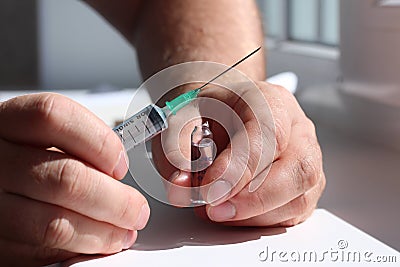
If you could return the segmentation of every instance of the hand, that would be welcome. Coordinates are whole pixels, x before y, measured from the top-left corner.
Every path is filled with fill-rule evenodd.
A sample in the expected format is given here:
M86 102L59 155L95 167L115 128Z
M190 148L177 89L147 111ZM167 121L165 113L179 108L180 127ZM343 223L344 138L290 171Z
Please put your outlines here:
M232 108L239 116L244 126L242 129L237 129L232 139L228 140L225 132L219 127L213 127L213 131L219 152L212 166L208 169L202 184L215 184L202 192L204 199L208 199L209 204L203 210L197 209L198 214L206 214L210 220L231 225L246 226L292 226L305 220L315 208L325 186L325 177L323 172L321 152L317 140L313 123L306 117L294 97L284 88L263 82L256 83L260 92L253 92L250 85L247 89L245 84L240 89L242 96L247 96L246 102L240 100L236 94L228 90L216 87L207 89L202 92L202 96L211 97L223 102ZM182 159L188 159L190 134L193 125L185 125L178 136L180 149L173 149L174 142L167 141L163 144L166 155L159 153L161 146L161 141L157 139L153 147L156 151L156 165L164 177L169 177L170 181L181 186L190 186L190 180L191 176L187 164ZM276 150L271 152L271 145L267 142L272 138L276 141ZM184 199L188 196L179 196L170 193L170 199ZM268 122L269 105L274 124ZM180 172L174 173L177 169L173 166L182 166ZM247 138L249 147L242 144ZM238 147L239 151L233 152L233 147ZM181 153L181 157L176 157L177 151ZM183 203L178 200L172 203ZM174 136L169 132L167 136ZM254 182L260 184L255 187ZM240 174L237 179L238 169ZM275 131L270 130L275 127Z
M45 93L21 96L0 104L0 181L0 257L6 264L30 266L47 264L64 260L80 253L91 254L96 253L109 254L128 248L134 243L138 231L144 227L149 217L149 207L145 198L136 190L118 181L123 178L127 171L126 157L123 146L115 133L100 120L83 107L61 95Z

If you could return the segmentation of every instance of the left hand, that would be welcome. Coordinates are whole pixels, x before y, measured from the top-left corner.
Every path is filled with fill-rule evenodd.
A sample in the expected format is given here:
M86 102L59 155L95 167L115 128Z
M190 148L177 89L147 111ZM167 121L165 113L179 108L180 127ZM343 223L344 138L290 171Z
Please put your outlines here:
M128 170L124 147L115 133L102 121L87 109L64 96L52 93L40 93L16 97L0 104L0 179L0 257L2 266L40 266L66 260L81 254L112 254L131 247L138 235L138 230L143 229L148 220L150 211L146 198L133 188L118 181L123 178Z
M231 107L241 119L244 128L237 130L231 140L227 140L227 136L220 126L212 128L217 146L220 152L214 162L207 170L202 184L214 183L210 188L203 192L204 197L210 204L197 209L198 214L207 215L212 221L239 226L291 226L302 222L313 212L322 193L326 183L322 165L322 157L319 145L316 137L314 125L304 114L293 95L284 88L264 82L258 82L257 86L261 93L252 91L244 87L240 89L242 96L247 95L246 102L242 101L235 93L221 88L207 88L200 94L221 101ZM177 169L170 164L167 159L177 159L176 155L177 149L168 150L168 143L165 156L161 147L160 139L153 144L154 155L162 155L155 159L156 166L163 176L172 178L171 182L183 186L190 186L190 172L181 169L178 175L174 174ZM190 154L190 135L193 125L186 125L178 135L180 151L187 160ZM268 146L265 142L272 137L266 135L274 135L276 146L275 154ZM234 152L232 148L243 148L244 136L248 141L249 146L247 151ZM268 105L274 121L273 125L259 118L266 118L265 114L268 113ZM255 190L251 189L253 180L260 183ZM238 170L242 170L240 177L236 178ZM175 161L175 167L180 165ZM275 127L274 131L270 130Z

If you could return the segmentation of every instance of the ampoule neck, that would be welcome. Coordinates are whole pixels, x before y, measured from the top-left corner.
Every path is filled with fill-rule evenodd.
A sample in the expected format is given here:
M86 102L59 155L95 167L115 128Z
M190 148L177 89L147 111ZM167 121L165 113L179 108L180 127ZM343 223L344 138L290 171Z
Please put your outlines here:
M207 121L203 123L203 124L195 126L193 131L192 134L192 142L195 143L196 143L205 138L213 139L212 138L212 133L209 127L209 125L208 121Z

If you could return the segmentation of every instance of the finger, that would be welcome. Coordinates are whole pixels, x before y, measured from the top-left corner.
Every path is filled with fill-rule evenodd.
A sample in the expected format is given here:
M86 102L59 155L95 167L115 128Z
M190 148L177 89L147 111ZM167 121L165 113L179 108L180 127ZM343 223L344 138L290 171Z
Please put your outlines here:
M0 104L0 124L4 126L0 128L0 136L5 139L14 142L43 147L55 147L67 153L75 156L91 164L100 170L118 179L122 179L127 171L127 161L122 144L116 134L102 121L84 107L61 95L50 93L42 93L17 97Z
M258 139L253 135L245 130L236 133L228 147L220 153L211 166L208 168L203 181L203 185L209 185L209 187L202 188L203 198L213 205L217 205L238 192L252 179L253 175L254 169L251 169L250 160L250 154L248 146L252 145L242 140L254 140L257 142Z
M262 166L265 170L270 164L274 154L275 146L269 142L265 142L263 135L257 122L253 120L245 123L244 128L236 132L227 148L221 152L212 165L208 168L203 184L210 184L209 188L205 187L203 190L203 194L208 203L213 205L217 205L234 196L244 188L250 181L254 181L254 179L260 171L258 169Z
M273 116L275 129L276 149L274 157L274 161L285 151L289 143L290 138L292 134L292 124L296 121L299 114L304 114L301 110L292 94L286 89L280 86L275 85L264 82L258 82L257 84L263 92L267 101Z
M320 179L322 180L314 187L305 193L301 195L287 203L279 207L260 215L256 216L246 219L234 221L227 221L223 224L234 226L279 226L286 227L293 226L303 221L310 216L317 205L319 198L322 193L324 185L324 180Z
M271 132L275 134L275 138L276 148L274 160L286 149L291 132L292 123L295 118L302 114L304 115L292 94L285 88L265 82L258 82L254 83L236 84L231 86L230 90L218 87L208 87L201 92L199 96L205 96L217 99L232 107L241 119L243 123L250 121L256 120L262 130L264 130L264 136L270 136ZM217 112L213 108L208 106L207 108ZM272 118L274 122L272 126L270 122ZM274 126L273 130L270 128Z
M253 191L259 187L265 177L259 176L260 173L266 171L273 160L279 156L282 150L286 148L290 134L291 122L292 122L291 113L285 109L280 105L275 104L269 108L268 101L276 101L282 104L285 100L281 95L280 90L271 85L263 83L257 87L246 85L237 85L235 92L224 90L229 93L221 94L222 90L214 90L209 89L203 93L209 95L233 106L233 112L231 109L231 116L234 117L236 113L241 121L232 123L238 127L233 137L231 136L230 144L217 158L206 174L204 184L209 184L216 180L218 180L203 192L204 196L208 202L217 205L237 194L251 181L252 181L248 190ZM260 181L255 177L262 177ZM212 110L211 106L208 110ZM278 147L278 151L274 150Z
M285 221L280 222L272 226L277 227L291 227L301 223L311 216L314 211L316 207L316 205L313 209L309 209L305 214L299 215L301 216L291 218Z
M188 105L181 109L180 113L170 117L168 121L169 126L168 129L161 134L160 148L162 153L156 155L160 154L166 157L167 162L177 169L191 172L191 135L195 127L202 124L202 120L197 106L193 103ZM169 177L172 173L171 173L165 177Z
M192 177L191 173L177 170L175 173L173 173L168 181L165 185L166 190L169 203L170 204L177 207L188 207L192 205L194 198L192 198L193 192L191 186L191 181Z
M40 266L49 265L55 263L61 262L71 258L75 257L80 254L65 251L58 249L54 249L46 248L39 246L35 246L14 242L0 238L0 257L2 260L2 266L23 266L27 267L32 266Z
M306 211L301 214L296 216L296 215L291 218L287 220L283 220L275 225L277 226L288 227L296 225L304 221L309 217L310 217L317 206L318 205L318 201L322 194L324 190L326 185L326 181L325 176L318 185L313 190L309 190L309 191L305 193L309 195L304 197L306 197L304 202L303 205L307 203L308 199L307 198L311 199L309 207L309 209L305 209L305 210ZM316 203L313 205L314 201Z
M105 174L81 162L62 153L30 147L24 147L0 140L0 186L3 190L41 201L61 206L100 221L107 222L128 229L142 229L148 220L150 211L146 199L135 189L111 178Z
M191 172L190 174L191 168L191 134L195 126L201 125L202 120L199 116L198 109L193 105L189 105L182 109L183 111L169 118L169 128L159 136L153 139L152 146L152 154L155 165L161 176L167 180L164 183L169 203L175 206L182 207L191 205Z
M57 206L29 199L12 194L2 193L0 196L0 212L2 219L0 223L2 238L10 241L29 244L54 249L59 249L77 253L84 253L88 254L97 253L114 253L130 247L134 242L138 232L131 230L123 229L107 223L96 221L87 217Z
M301 195L317 184L322 179L324 179L322 167L321 153L318 144L313 136L313 132L308 129L313 125L295 124L292 130L293 134L290 142L285 152L274 162L268 175L259 188L254 192L248 191L248 186L241 191L235 196L230 199L228 203L222 204L218 207L208 207L208 213L211 219L224 220L242 220L263 214L283 205Z

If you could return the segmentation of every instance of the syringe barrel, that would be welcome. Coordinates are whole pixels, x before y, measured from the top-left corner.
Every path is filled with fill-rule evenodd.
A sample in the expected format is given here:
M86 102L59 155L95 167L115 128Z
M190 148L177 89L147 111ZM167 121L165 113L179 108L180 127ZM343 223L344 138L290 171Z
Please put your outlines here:
M125 120L120 124L113 129L115 133L119 136L127 152L128 151L141 143L143 143L151 139L163 131L168 128L167 118L165 114L162 109L155 105L149 105L137 113Z

